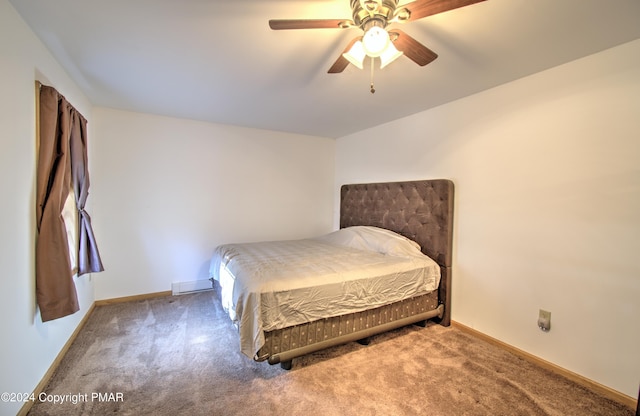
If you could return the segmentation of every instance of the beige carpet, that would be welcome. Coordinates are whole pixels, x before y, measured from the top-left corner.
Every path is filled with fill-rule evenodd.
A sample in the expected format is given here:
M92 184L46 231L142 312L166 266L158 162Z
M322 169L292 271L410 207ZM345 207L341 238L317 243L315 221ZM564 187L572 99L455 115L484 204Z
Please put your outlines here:
M372 338L368 346L351 343L295 360L291 371L249 360L238 352L238 336L221 308L214 292L201 293L97 307L45 390L49 400L65 398L66 403L38 402L29 415L312 415L457 415L634 415L634 411L591 392L584 388L457 329L431 325L425 328L411 326Z

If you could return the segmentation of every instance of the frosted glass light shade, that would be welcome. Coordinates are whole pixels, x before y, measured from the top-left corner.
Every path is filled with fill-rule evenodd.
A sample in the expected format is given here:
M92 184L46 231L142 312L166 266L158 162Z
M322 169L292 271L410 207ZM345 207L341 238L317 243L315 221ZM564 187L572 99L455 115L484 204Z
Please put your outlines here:
M403 55L403 52L397 50L391 41L387 47L380 56L381 62L380 68L383 68L398 58Z
M377 26L373 26L364 33L362 41L364 49L367 55L371 57L376 57L380 56L391 42L389 36L388 32L382 28Z
M363 62L366 55L365 49L364 49L362 41L357 41L353 45L348 52L344 53L343 56L346 59L351 63L360 69L363 69Z

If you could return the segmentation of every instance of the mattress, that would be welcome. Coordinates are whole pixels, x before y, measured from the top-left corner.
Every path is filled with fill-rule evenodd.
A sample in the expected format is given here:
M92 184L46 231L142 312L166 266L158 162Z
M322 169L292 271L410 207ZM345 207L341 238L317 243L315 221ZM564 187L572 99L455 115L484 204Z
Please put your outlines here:
M216 248L210 267L210 275L220 283L222 303L239 330L241 351L252 359L264 345L266 332L379 307L434 291L438 286L440 278L440 266L421 252L417 244L395 233L374 227L348 227L317 238L297 240L222 245Z

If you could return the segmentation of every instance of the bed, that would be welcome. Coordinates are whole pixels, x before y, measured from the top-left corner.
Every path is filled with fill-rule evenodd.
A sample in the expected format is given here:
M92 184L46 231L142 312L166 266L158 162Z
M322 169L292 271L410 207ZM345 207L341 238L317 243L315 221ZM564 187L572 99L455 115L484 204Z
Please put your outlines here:
M364 344L374 335L411 324L425 325L428 319L446 326L450 325L451 307L451 270L454 186L449 179L342 185L341 190L339 230L322 236L301 240L262 242L239 244L224 244L216 248L210 264L210 274L224 307L239 330L241 351L250 358L290 369L294 358L347 342L358 341Z

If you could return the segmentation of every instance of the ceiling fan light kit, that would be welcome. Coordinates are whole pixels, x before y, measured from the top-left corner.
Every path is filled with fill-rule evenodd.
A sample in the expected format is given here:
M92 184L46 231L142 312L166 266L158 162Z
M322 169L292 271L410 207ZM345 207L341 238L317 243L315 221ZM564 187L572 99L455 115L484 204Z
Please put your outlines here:
M381 69L385 67L389 64L394 61L398 58L403 55L403 52L396 49L396 48L392 42L390 42L386 49L382 53L380 56L381 63L379 68Z
M486 0L417 0L407 3L398 9L398 0L349 0L352 11L352 20L338 19L277 19L268 21L272 30L301 29L317 29L332 28L337 29L360 28L364 34L352 40L327 73L341 73L350 63L362 70L365 57L380 58L380 68L384 68L403 54L419 65L424 66L436 59L438 55L407 34L397 29L387 30L389 24L409 22Z
M342 56L359 69L363 69L363 61L366 56L373 58L380 58L381 63L380 68L383 68L401 56L403 52L397 50L390 38L390 34L375 21L370 21L371 25L366 31L361 39L357 40L349 50Z
M390 44L389 34L385 31L383 27L376 25L377 21L372 21L373 25L366 30L362 38L363 47L368 56L373 57L379 57Z
M342 54L342 56L359 69L363 69L363 61L366 56L366 52L362 41L358 40L353 45L347 52Z

